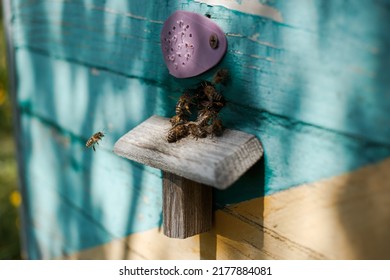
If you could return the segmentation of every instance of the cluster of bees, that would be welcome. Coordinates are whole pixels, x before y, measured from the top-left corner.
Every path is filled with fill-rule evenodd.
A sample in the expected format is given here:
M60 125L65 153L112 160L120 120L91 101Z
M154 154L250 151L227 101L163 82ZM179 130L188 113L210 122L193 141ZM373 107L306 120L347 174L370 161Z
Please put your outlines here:
M172 128L168 131L167 140L170 143L175 142L190 135L196 139L201 138L206 138L208 135L220 137L223 133L223 127L221 119L219 117L219 111L225 106L226 101L222 95L217 90L217 84L225 84L228 78L228 71L225 69L220 69L214 76L212 82L206 81L202 83L196 89L188 90L183 94L180 97L176 105L176 115L171 118L170 121ZM194 111L197 113L196 119L193 120Z
M218 115L220 111L225 105L226 101L222 95L217 91L216 84L226 84L228 77L228 71L225 69L220 69L214 76L212 82L205 81L194 90L187 90L179 99L176 106L176 115L169 120L173 127L168 131L167 140L170 143L175 142L189 135L193 136L195 139L208 137L208 135L217 136L221 136L223 132L223 127L222 122ZM92 148L95 152L95 144L98 145L100 140L105 136L103 132L96 132L87 140L86 145L87 148ZM197 117L195 120L191 120L195 108L197 111Z

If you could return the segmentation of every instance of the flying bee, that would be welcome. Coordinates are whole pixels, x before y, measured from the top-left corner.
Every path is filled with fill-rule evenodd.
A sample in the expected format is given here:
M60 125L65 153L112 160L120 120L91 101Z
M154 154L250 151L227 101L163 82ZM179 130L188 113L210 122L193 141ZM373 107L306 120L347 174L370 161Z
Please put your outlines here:
M176 106L176 115L180 116L185 115L191 115L191 111L190 109L191 105L195 104L193 101L193 97L187 92L180 96Z
M98 132L94 134L88 139L86 143L86 147L89 148L92 146L93 150L96 151L95 148L95 144L99 144L98 141L103 140L101 139L105 136L103 132Z
M212 135L219 137L223 134L223 130L224 130L221 119L214 119L210 127Z
M189 131L188 132L188 128L185 124L181 124L174 127L173 127L168 131L167 140L170 143L175 142L187 136Z
M197 140L199 138L203 138L207 137L207 132L205 128L196 124L192 122L188 124L189 133Z
M229 78L229 73L227 69L219 69L216 73L213 78L213 82L216 84L220 84L226 85L227 82Z

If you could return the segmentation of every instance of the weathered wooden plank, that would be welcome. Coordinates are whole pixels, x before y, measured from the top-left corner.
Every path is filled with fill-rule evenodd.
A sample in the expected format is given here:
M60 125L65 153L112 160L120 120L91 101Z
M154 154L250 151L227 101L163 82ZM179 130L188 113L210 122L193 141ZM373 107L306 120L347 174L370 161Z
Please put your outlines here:
M210 231L212 224L212 191L211 187L203 185L176 175L165 172L163 174L163 220L164 234L169 237L174 238L179 238L183 239L200 233Z
M301 30L301 35L290 34L288 38L292 37L297 38L293 45L279 40L283 35L274 36L272 22L259 21L257 17L253 18L235 14L236 19L252 21L256 21L255 27L248 30L233 30L230 36L235 41L229 41L229 46L233 48L231 56L227 54L225 66L231 67L232 83L224 92L230 102L221 114L225 123L229 128L241 130L256 135L267 148L267 182L265 188L266 193L284 189L296 184L342 173L383 158L388 154L388 146L385 142L381 147L374 142L329 130L323 130L319 127L296 121L296 114L307 114L312 120L316 114L321 114L325 121L333 124L351 127L360 126L359 131L371 136L384 131L388 110L376 110L372 104L385 105L387 99L379 100L386 95L364 94L355 96L359 91L347 86L344 81L325 71L324 64L333 73L345 68L348 61L343 62L337 58L328 58L332 63L319 63L314 70L305 66L304 70L316 76L305 77L304 81L313 84L320 79L321 85L311 89L304 86L297 87L300 80L290 74L296 73L299 64L284 63L277 67L271 62L261 62L248 55L234 56L241 48L251 50L252 54L263 55L262 47L271 49L264 50L264 55L273 54L270 46L261 46L243 35L264 28L264 39L276 40L279 45L294 47L290 51L297 55L309 55L298 59L302 61L321 61L310 57L311 51L300 52L298 42L304 39L314 43L317 37ZM22 46L18 46L20 69L26 69L18 74L24 77L20 94L22 106L30 105L40 115L44 115L77 134L87 137L96 130L109 126L113 131L106 140L114 143L116 137L153 114L168 116L172 115L174 104L169 95L178 95L183 87L169 77L152 72L157 68L164 71L151 62L149 53L145 66L140 69L133 65L140 65L123 45L130 44L137 44L137 40L126 40L122 38L117 40L118 46L109 44L115 53L84 51L56 42L57 47L48 47L49 51L60 50L66 54L73 52L84 60L70 60L69 64L60 61L68 58L58 53L44 53L40 55L35 52L24 51ZM45 8L33 6L24 6L23 17L29 17L29 7L43 17L42 28L49 28L41 33L61 34L61 28L56 29L55 20L45 13L51 6ZM41 5L56 5L59 12L62 8L71 14L63 17L72 22L81 18L78 13L83 12L78 3L62 3L57 1L37 4ZM110 9L106 16L107 21L123 20L123 26L134 26L133 23L147 21L112 12L119 8L106 6ZM336 40L328 42L331 33L323 39L330 44L337 43L344 45L359 45L361 38L372 33L369 29L359 37L346 34L341 42ZM275 110L259 111L258 108L268 107L270 101L279 106L291 106L294 119L282 118L290 109L280 108L283 113L279 116L266 112ZM263 83L279 86L281 81L288 80L290 84L282 85L287 95L281 98L275 90L270 91ZM17 17L13 26L25 36L38 36L36 32L29 32L29 23L18 28ZM362 67L370 67L373 58L357 56L355 63ZM214 13L217 21L228 21L222 16L230 14L228 10L217 8ZM261 67L261 77L258 70L249 70L242 72L239 68L240 63ZM342 85L345 95L339 94L334 98L329 96L340 91L326 88L325 83L333 86ZM328 51L333 55L341 52L332 50L341 46L332 46L321 51L321 60L328 56ZM94 21L103 15L105 10L93 9L88 16ZM133 67L143 73L139 81L126 78L138 76L131 72L122 73L118 70L132 71ZM327 103L332 112L313 105L307 98L317 100L320 107ZM103 45L106 37L95 31L95 36L100 39L94 46ZM158 30L150 28L151 33L146 32L144 40L151 40ZM357 78L352 78L353 84L362 89L357 83L366 83L359 74ZM370 114L383 114L383 121L378 121L366 115ZM358 112L349 114L345 108L356 105ZM158 48L151 48L157 59L161 59ZM87 22L77 23L87 27L84 33L92 32ZM248 28L221 22L226 26L243 29ZM343 164L337 164L339 154L343 154ZM82 31L71 37L79 41ZM320 168L321 162L328 162L328 168ZM335 118L338 113L348 117L348 119ZM121 50L121 58L115 59L117 50ZM69 114L68 109L71 105L75 109L73 114ZM107 67L101 67L95 64L100 60ZM93 98L89 98L87 88L93 92ZM139 49L139 46L131 45L128 49ZM168 92L165 87L174 88L173 93ZM29 79L27 73L38 73ZM348 55L342 57L356 57L348 51ZM339 18L343 15L332 13ZM205 4L198 9L206 9ZM141 15L145 15L145 11L140 10ZM310 40L303 36L313 36ZM37 57L47 57L46 61ZM294 165L286 163L290 161L294 161ZM364 155L359 154L358 150L363 151ZM130 4L129 8L138 9ZM270 76L264 76L271 70ZM372 102L364 98L373 98ZM278 73L278 78L271 78ZM319 92L326 89L326 94ZM142 53L137 57L144 58ZM94 61L87 65L86 61ZM354 100L360 100L358 105ZM52 56L59 58L55 61ZM367 52L365 46L362 51ZM33 40L37 43L42 40ZM136 32L132 29L128 32Z
M19 81L19 105L23 113L45 120L62 128L66 132L85 140L94 132L105 129L107 133L103 143L107 149L111 149L119 137L152 115L172 116L178 96L164 91L159 88L135 79L131 79L108 72L68 62L23 50L17 50L17 75L24 78ZM343 173L382 159L390 154L390 149L385 145L379 145L360 139L281 117L276 117L268 113L235 106L229 102L221 112L221 117L227 128L240 130L255 135L261 142L266 151L264 169L247 175L232 186L231 190L216 194L217 203L222 205L256 197L263 193L268 194L300 184ZM146 171L157 174L155 169L144 167ZM87 88L94 94L90 99ZM260 182L264 179L265 183Z
M30 145L22 149L28 161L24 161L25 169L31 168L33 176L28 178L36 196L41 197L40 192L45 193L47 188L56 188L75 202L82 209L89 206L83 204L86 192L83 181L91 179L89 186L94 186L94 206L86 211L96 208L96 217L105 212L103 224L106 228L114 229L118 237L134 232L155 227L161 222L161 184L160 173L152 168L138 166L120 159L116 155L109 156L115 141L126 131L134 127L152 114L173 115L175 100L158 88L108 72L94 69L23 50L16 50L17 74L20 79L18 85L19 106L24 119L22 125L25 135L20 139L25 142L32 137L36 138L34 142L38 149ZM275 118L265 112L261 113L247 109L243 110L228 103L220 114L227 127L242 130L255 135L260 139L266 151L265 156L264 167L258 166L239 180L229 189L222 192L216 192L215 201L220 206L253 198L262 194L270 194L294 186L342 173L379 160L390 154L390 150L385 146L375 145L365 141L308 125L300 124L285 118ZM96 153L84 150L85 141L92 133L108 127L108 132ZM48 132L41 131L32 134L32 125L30 119L47 123ZM76 172L65 173L61 165L64 161L78 169ZM54 177L59 175L68 178L59 185ZM51 140L60 145L54 149L47 149L54 144L45 140ZM58 256L61 252L53 250L50 256ZM89 98L86 89L93 91L93 98ZM83 245L81 242L68 252ZM126 215L135 215L130 221ZM35 173L40 174L39 180L31 179L38 177ZM41 173L40 168L49 171ZM49 174L50 184L46 182ZM59 130L59 134L50 132ZM135 207L131 202L138 203Z
M224 92L230 102L221 114L227 127L256 135L261 140L268 153L265 192L274 192L294 185L345 172L382 158L388 154L388 144L380 146L370 140L340 133L297 121L297 115L305 114L312 124L317 114L321 115L323 121L350 129L356 128L366 136L385 132L388 109L376 110L374 104L384 107L388 99L377 86L387 82L377 82L369 75L365 74L372 66L377 54L371 53L364 38L375 39L375 23L371 27L355 24L362 21L332 6L328 7L333 13L325 22L331 21L332 17L352 23L336 30L331 27L321 41L326 47L317 50L315 42L319 38L314 32L321 32L321 26L313 23L318 12L315 5L305 9L297 3L284 7L278 7L284 18L290 17L297 29L273 24L273 22L215 7L190 3L185 8L212 12L215 20L227 30L231 52L225 58L224 66L231 69L232 83ZM153 53L129 55L131 50L140 49L140 41L154 41L159 35L158 22L145 27L149 19L163 21L163 15L154 10L145 11L130 3L127 7L132 13L122 13L127 9L120 9L122 2L111 3L95 2L95 8L86 6L79 2L57 2L23 3L23 12L15 7L16 16L12 25L16 35L29 38L28 45L48 42L36 39L39 34L52 34L47 36L67 36L65 41L55 41L39 55L40 47L33 45L33 52L22 51L24 44L18 45L20 69L27 69L18 74L24 77L20 94L22 106L31 105L37 114L50 118L64 127L85 138L95 131L108 126L114 131L105 139L112 144L118 136L153 114L172 116L174 98L170 99L169 95L178 95L183 87L175 80L164 75L165 66L157 67L160 58L159 46L144 48ZM93 40L87 36L92 36L97 40L86 50L66 45L70 39L80 43L80 38L88 38L88 42ZM100 22L103 14L111 29L106 29L101 25L92 27L87 21L78 22L88 10L88 19L95 23ZM64 13L65 26L58 24L59 17L54 13L46 14L47 9ZM362 73L348 70L351 61L361 69L366 69ZM119 21L126 34L120 37L114 23ZM281 58L284 62L262 60L252 56ZM376 88L377 94L367 94L362 88ZM109 46L107 51L93 50L94 46ZM297 10L308 15L302 24ZM231 24L234 20L253 22L243 25ZM339 155L343 153L343 164L337 164ZM168 9L180 8L180 5L168 4ZM360 16L368 17L371 11L364 8L365 13ZM136 36L130 40L125 36L137 32ZM328 168L321 168L321 162L328 162ZM68 112L69 106L75 108L73 115ZM30 23L19 26L19 19ZM89 98L87 88L93 92L93 98ZM270 102L275 106L279 106L277 110L271 109ZM27 73L38 73L29 79ZM35 26L39 26L40 30L29 30ZM344 77L332 73L344 72ZM311 33L302 29L314 28ZM140 77L138 81L126 77ZM280 96L279 85L285 95ZM384 118L380 121L376 118L378 114ZM133 18L137 13L142 19ZM147 33L138 32L147 28ZM287 163L294 160L294 166ZM67 59L69 64L60 62ZM292 116L291 120L282 116ZM340 50L348 49L346 54ZM278 111L281 115L270 113ZM348 112L353 106L355 111ZM40 77L48 77L45 81ZM354 53L350 51L352 45Z
M231 102L239 107L247 107L281 116L359 137L370 141L388 143L390 131L385 125L390 104L386 90L390 85L384 74L390 58L387 52L380 52L389 44L390 36L384 27L390 12L384 2L369 3L365 1L350 3L348 9L338 2L322 5L322 1L315 1L310 5L298 1L280 2L271 5L283 18L283 24L266 18L230 10L220 6L211 7L194 1L183 0L176 3L170 2L160 7L140 8L137 1L97 1L91 4L81 2L57 1L27 3L15 0L14 9L16 17L13 23L16 46L86 65L115 72L128 77L135 77L171 90L177 88L177 81L168 75L162 61L158 37L162 23L174 10L182 8L201 13L209 12L214 20L224 29L228 37L229 49L223 63L224 67L230 69L233 77L231 85L226 89L225 94ZM197 83L200 79L191 79L188 83ZM242 2L241 6L249 5ZM234 94L241 91L242 95Z
M226 129L221 137L195 139L191 137L184 138L174 143L167 142L167 133L171 126L169 119L157 116L153 116L120 138L116 143L114 147L114 152L119 155L135 161L144 164L172 173L197 182L215 187L219 189L226 189L240 177L257 161L263 156L263 149L259 141L252 135L243 132Z

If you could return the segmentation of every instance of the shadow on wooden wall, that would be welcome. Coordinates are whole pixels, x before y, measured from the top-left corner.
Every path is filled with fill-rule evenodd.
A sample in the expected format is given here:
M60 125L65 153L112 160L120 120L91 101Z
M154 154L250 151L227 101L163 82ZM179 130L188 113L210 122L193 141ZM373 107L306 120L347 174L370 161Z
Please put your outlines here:
M151 170L129 162L122 162L118 165L118 159L112 152L110 146L122 133L134 127L141 121L160 109L157 100L159 98L158 87L148 85L156 82L108 69L98 69L76 58L93 56L89 49L90 39L86 36L78 36L77 41L71 40L69 26L63 23L58 26L48 24L52 21L50 13L46 13L45 3L36 6L36 13L41 16L40 20L47 23L47 33L65 44L56 45L50 40L45 41L45 49L28 45L27 49L32 55L20 55L19 60L30 72L28 76L34 90L28 90L30 96L25 100L19 100L23 127L23 165L21 172L25 178L23 187L25 225L29 258L42 259L60 255L66 255L125 236L139 230L140 220L148 220L153 214L154 209L158 209L158 204L142 216L142 207L149 203L154 203L162 195L158 183L144 182L144 175L150 176ZM82 27L94 22L90 37L96 35L109 42L112 34L107 26L107 22L112 15L108 13L78 9L77 21ZM95 132L105 128L109 130L103 142L96 153L85 148L85 140ZM59 4L58 12L61 18L67 18L75 10L72 3ZM113 203L123 220L114 221L116 217L108 212L104 207L104 199ZM118 56L128 57L128 50L119 44L108 51ZM107 175L120 171L123 180L115 185ZM143 40L143 45L138 46L142 56L146 56L152 46ZM23 36L28 41L33 41L35 34L26 30ZM113 30L120 30L122 22L118 20L113 23ZM130 199L124 203L114 204L122 195ZM150 227L159 221L145 221L145 227ZM137 64L126 65L127 69L139 68ZM154 181L159 181L159 173L152 175ZM118 103L113 102L119 95L123 99ZM145 28L129 24L128 28ZM142 99L133 98L138 95L144 95ZM113 104L103 109L102 104ZM54 53L61 54L59 59Z
M388 31L390 24L388 18L389 6L374 6L366 10L352 10L336 23L334 19L336 19L341 7L328 1L323 3L322 12L318 18L318 26L321 26L321 32L318 37L320 45L326 47L325 38L332 36L332 30L335 24L346 26L347 30L361 27L351 19L356 15L371 23L362 27L370 30L371 42L366 46L371 48L368 57L356 57L356 61L363 60L372 64L371 72L365 72L366 70L351 62L351 71L361 74L361 79L355 79L339 85L340 93L347 92L358 93L350 98L346 104L344 119L346 125L351 124L351 120L356 119L351 125L360 130L361 135L352 135L361 148L350 147L355 162L350 162L350 169L354 170L357 161L365 161L372 164L357 171L340 177L343 183L334 182L338 185L339 191L335 197L336 207L340 224L334 230L345 237L345 244L334 248L336 258L367 259L390 259L390 198L390 163L388 159L378 162L378 158L382 158L389 153L390 145L388 137L390 117L385 121L383 120L384 112L388 111L390 103L390 96L388 88L388 74L390 62L390 37ZM372 123L359 121L357 116L361 116L363 112L369 113ZM377 128L378 133L368 133L373 127ZM368 103L363 101L363 96L370 96ZM341 5L347 9L346 3ZM341 162L345 161L340 157Z
M98 1L96 5L65 1L15 1L12 24L16 33L15 45L17 57L18 93L21 124L22 176L24 204L24 220L29 258L51 258L65 256L117 240L120 254L111 254L110 249L92 251L100 258L193 258L199 251L201 259L216 259L222 250L225 258L389 258L389 191L388 164L363 167L382 160L390 155L388 113L390 106L388 71L390 65L388 7L379 2L367 9L361 4L315 1L308 5L304 2L277 2L286 21L282 23L191 1L165 1L162 6L140 5L138 1ZM111 147L119 137L153 114L169 117L173 114L175 101L185 87L200 81L207 75L182 83L176 82L166 71L159 49L159 33L162 22L170 12L184 7L199 12L213 11L217 21L225 25L229 42L229 50L220 67L230 69L233 83L224 92L229 102L220 115L227 127L254 134L262 141L265 151L264 158L228 190L214 192L217 216L215 231L200 235L200 244L165 239L153 230L161 221L161 174L152 169L120 159L112 153ZM96 153L85 149L85 142L92 133L108 127L109 132ZM168 252L185 243L189 244L181 254L175 255ZM247 201L248 208L237 206L231 204ZM152 243L155 239L162 242L157 250ZM346 174L363 168L358 175ZM336 181L325 179L340 176ZM232 24L233 20L245 24Z
M364 168L355 175L346 177L343 185L338 186L340 189L336 198L336 206L340 223L334 230L340 234L345 236L345 244L335 247L334 250L339 251L336 255L342 258L343 255L353 259L389 259L390 257L390 225L390 172L390 160L385 160L387 161Z
M258 252L263 250L264 235L263 224L257 221L263 221L264 201L263 192L264 194L264 175L265 171L264 158L263 158L249 169L242 179L241 177L236 184L227 190L232 198L236 192L236 199L240 197L240 192L247 191L247 193L258 193L256 201L257 206L255 209L256 220L252 220L234 209L234 208L223 207L218 209L218 213L223 213L222 216L218 216L218 221L216 221L216 215L214 210L214 218L213 229L209 232L201 234L199 238L200 254L200 259L212 260L224 258L235 259L256 258ZM225 191L213 190L219 193ZM217 208L219 204L214 204ZM248 246L253 249L248 250ZM243 180L247 183L242 184Z

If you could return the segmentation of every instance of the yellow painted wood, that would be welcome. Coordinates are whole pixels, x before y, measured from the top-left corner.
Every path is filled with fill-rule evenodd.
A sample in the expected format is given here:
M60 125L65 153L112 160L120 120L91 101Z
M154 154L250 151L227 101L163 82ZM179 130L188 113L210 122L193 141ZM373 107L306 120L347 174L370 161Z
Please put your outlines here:
M215 212L214 229L210 232L183 240L168 239L157 229L131 235L126 238L101 246L80 252L66 258L98 259L102 258L117 259L390 259L390 158L377 164L362 168L357 171L310 184L300 186L269 196L255 199L227 207Z
M199 258L199 235L185 239L173 239L164 235L162 229L157 228L147 231L134 234L127 237L115 240L107 244L78 252L79 253L63 257L66 259L195 259Z

